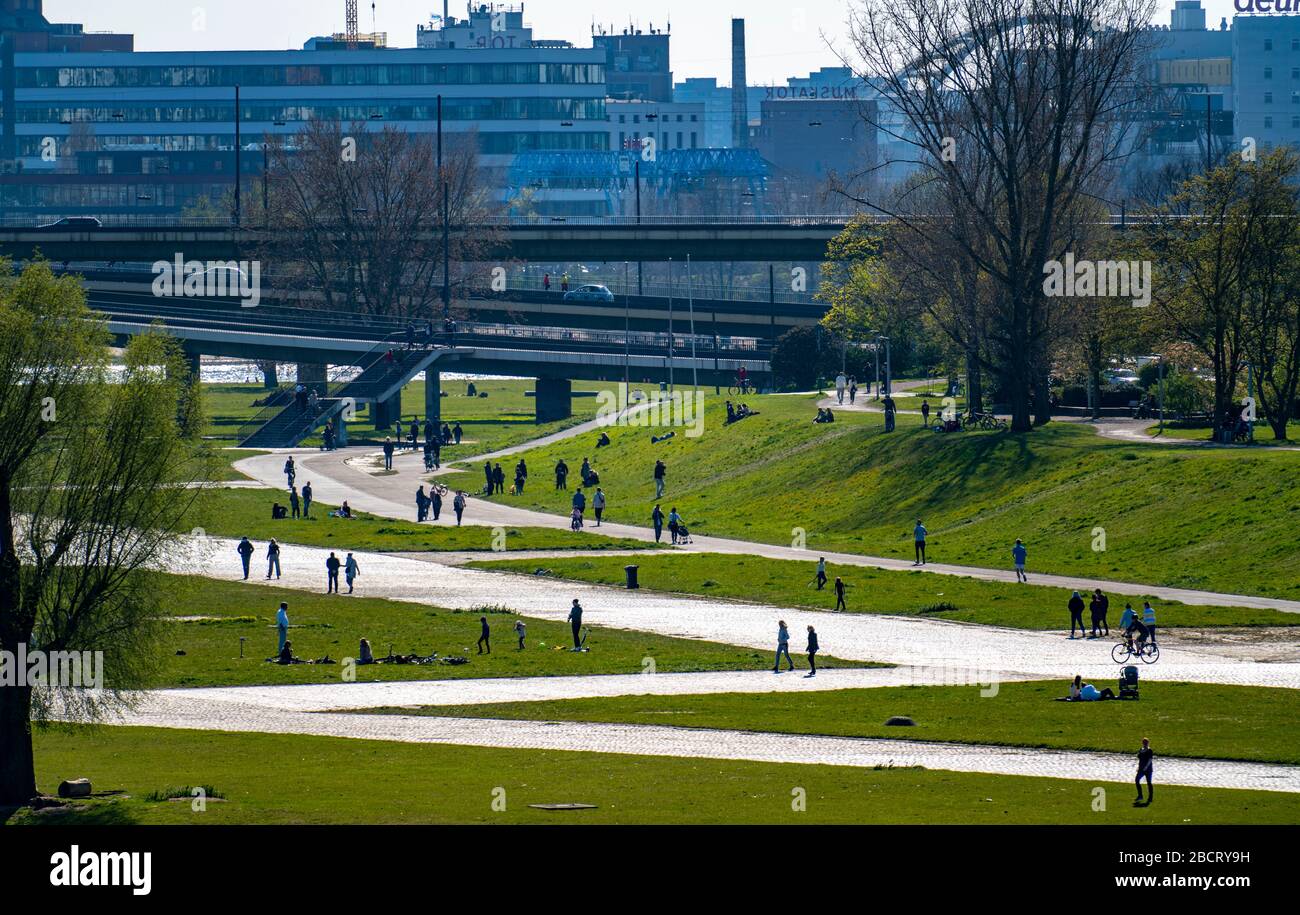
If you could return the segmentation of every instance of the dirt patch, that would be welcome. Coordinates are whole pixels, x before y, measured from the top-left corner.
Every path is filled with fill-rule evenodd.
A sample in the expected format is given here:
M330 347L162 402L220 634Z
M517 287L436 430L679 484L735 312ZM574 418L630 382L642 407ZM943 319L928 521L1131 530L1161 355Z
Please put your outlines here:
M1235 659L1277 663L1284 662L1300 662L1300 630L1295 627L1241 627L1197 629L1185 628L1158 630L1158 637L1162 646L1168 644L1221 655Z

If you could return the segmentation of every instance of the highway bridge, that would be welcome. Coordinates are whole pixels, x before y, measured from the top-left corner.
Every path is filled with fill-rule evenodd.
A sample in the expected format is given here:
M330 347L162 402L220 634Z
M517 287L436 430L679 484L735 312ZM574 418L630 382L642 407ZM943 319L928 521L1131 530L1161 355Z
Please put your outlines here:
M485 251L482 258L552 263L647 262L684 261L688 255L698 262L819 262L825 259L828 243L845 228L848 216L807 216L772 218L731 218L645 217L506 219L494 225L501 240L497 249ZM117 222L106 219L100 227L36 226L0 226L0 255L19 260L29 259L37 252L54 261L152 262L174 259L179 253L187 260L217 261L247 259L253 252L274 252L276 233L253 226L236 227L211 221ZM442 230L433 223L418 233L420 242L437 244ZM453 235L461 233L464 227L452 226Z
M270 394L268 407L239 433L241 442L251 447L291 447L331 419L346 438L346 423L352 409L369 404L376 427L385 429L399 415L401 389L422 372L426 377L425 417L441 422L441 374L445 371L537 378L536 411L538 422L551 422L571 415L572 380L649 383L729 385L742 364L757 381L770 374L770 345L759 338L700 334L610 331L461 321L451 330L410 339L402 323L372 316L273 306L242 308L237 302L155 297L150 294L90 292L90 307L106 316L108 328L118 344L159 324L182 343L194 372L202 355L299 364L298 378L318 394L320 408L307 415L288 399L286 388ZM331 380L329 366L357 367L361 371L343 379Z

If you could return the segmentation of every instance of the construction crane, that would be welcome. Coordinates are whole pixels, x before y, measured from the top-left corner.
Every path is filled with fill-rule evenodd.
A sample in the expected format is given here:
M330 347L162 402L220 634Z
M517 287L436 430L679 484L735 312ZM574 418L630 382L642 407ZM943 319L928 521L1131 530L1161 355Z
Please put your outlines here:
M352 50L357 49L359 38L358 0L346 0L346 39L348 49Z

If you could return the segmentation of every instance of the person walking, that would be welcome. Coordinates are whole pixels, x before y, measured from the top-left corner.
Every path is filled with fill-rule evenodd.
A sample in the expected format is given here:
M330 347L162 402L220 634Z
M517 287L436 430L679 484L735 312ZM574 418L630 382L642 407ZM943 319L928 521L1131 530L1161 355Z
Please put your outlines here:
M674 506L668 516L668 528L670 532L672 545L676 545L679 540L679 532L682 525L682 519Z
M386 437L383 446L383 450L385 466L385 471L392 471L393 467L393 461L395 450L395 446L391 437Z
M267 545L268 568L266 579L270 581L273 570L277 581L281 576L281 572L280 555L281 551L280 546L276 540L272 539Z
M923 402L921 406L921 410L923 418L923 423L926 427L929 425L930 405L928 404L928 400L923 399Z
M916 559L914 566L924 565L926 562L926 540L928 532L923 524L921 519L918 518L914 530L914 540Z
M1143 622L1148 631L1148 639L1151 645L1156 645L1156 615L1154 610L1149 601L1144 601L1143 612Z
M353 554L349 551L344 564L344 572L349 594L353 593L354 589L354 581L359 575L359 565Z
M296 487L291 486L289 495L291 510L291 517L294 519L300 519L300 498Z
M897 405L890 395L886 395L883 401L883 406L885 414L885 432L892 433L896 428Z
M828 581L826 570L826 561L824 557L820 557L817 564L816 571L816 588L818 591L823 590Z
M491 653L490 640L490 628L486 616L480 617L481 629L480 637L477 642L478 652L481 655L485 653L485 646L487 655Z
M785 620L780 620L778 625L777 646L773 672L780 673L780 661L783 654L788 664L788 670L794 670L794 665L789 653L789 634Z
M848 390L850 406L851 405L855 404L856 396L858 388L856 377L852 377L849 379Z
M606 504L606 497L601 488L597 487L596 493L594 495L592 501L592 505L596 520L596 526L600 528L602 521L602 517Z
M666 466L662 460L656 461L654 469L654 478L656 489L656 500L661 499L664 492L666 477Z
M841 577L836 577L834 586L837 601L835 611L847 611L845 596L846 586Z
M521 459L518 463L515 469L515 477L516 495L523 495L528 476L528 471L525 460Z
M652 513L652 521L654 529L656 543L662 542L661 541L665 518L660 506L657 503Z
M561 286L562 292L566 293L569 291L570 279L567 272L562 275Z
M1070 638L1074 639L1075 626L1078 626L1080 637L1086 638L1088 633L1084 625L1083 619L1084 603L1078 591L1074 591L1068 603L1071 621L1071 627Z
M1027 577L1025 571L1025 567L1027 555L1027 549L1023 541L1018 538L1013 546L1012 553L1018 583L1027 583Z
M526 629L526 624L521 618L515 623L513 628L518 640L517 650L521 651L525 649Z
M302 490L303 508L303 518L306 519L310 518L310 508L313 497L313 489L309 480Z
M429 501L422 484L417 490L416 496L417 516L417 523L421 523L426 520Z
M443 500L439 491L435 488L432 493L430 501L430 505L432 512L434 523L439 520L441 511L443 506Z
M810 672L807 677L815 677L816 673L816 664L815 657L819 647L817 635L813 626L809 625L807 628L807 647L806 649L810 666Z
M840 372L835 379L835 384L838 404L842 406L844 402L847 383L847 379L844 373Z
M290 623L287 611L288 606L287 602L281 602L276 615L276 624L278 635L277 656L283 651L287 641L287 635Z
M291 489L295 481L296 473L296 465L292 455L287 458L283 468L283 471L287 478L287 484Z
M487 461L484 465L485 483L485 493L489 495L492 494L494 487L494 475L491 462Z
M461 526L464 512L466 507L466 500L465 493L462 491L457 493L453 501L453 507L458 527Z
M251 559L255 551L255 548L246 535L241 540L237 547L237 551L241 559L243 574L243 580L248 580L250 575L250 569Z
M495 490L496 494L504 494L505 473L500 463L497 463L494 468L494 476Z
M327 571L327 593L338 593L339 587L339 570L342 564L333 551L331 552L325 563Z
M1109 630L1107 621L1108 599L1098 587L1093 593L1090 602L1090 610L1092 626L1092 637L1096 638L1100 635L1109 636ZM1099 628L1104 631L1099 633Z
M551 286L551 281L549 272L544 274L543 281L543 288L545 293L549 293Z
M1137 792L1135 806L1144 804L1141 782L1145 777L1147 784L1147 795L1144 803L1149 806L1153 800L1153 761L1154 753L1150 746L1149 738L1142 738L1141 748L1137 756L1138 760L1137 771L1135 778Z
M572 634L575 650L582 648L582 642L580 636L584 611L578 599L574 599L567 620L571 625Z
M566 463L562 459L557 462L555 469L555 489L558 491L563 490L567 490L567 482L568 468Z
M454 444L458 446L461 444L463 433L462 427L459 421L458 421L453 428L452 433L453 431Z

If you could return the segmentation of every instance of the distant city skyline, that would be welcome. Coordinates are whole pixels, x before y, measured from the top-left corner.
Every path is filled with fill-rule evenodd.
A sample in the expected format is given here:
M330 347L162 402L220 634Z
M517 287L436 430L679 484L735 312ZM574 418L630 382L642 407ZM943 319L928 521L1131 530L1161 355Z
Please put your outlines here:
M585 4L571 0L525 0L526 19L538 38L568 40L580 47L588 45L595 8L599 5L598 23L620 30L630 24L645 30L665 28L671 20L673 31L672 65L676 81L697 77L716 77L721 85L730 84L730 18L741 15L747 21L748 69L750 85L779 85L822 68L842 65L834 51L849 52L846 23L850 8L861 0L800 0L786 4L762 0L684 3L670 0L626 0ZM138 51L256 50L298 48L311 37L344 30L344 0L137 0L44 0L47 19L83 23L88 31L134 32ZM376 0L374 18L369 0L360 0L360 30L387 32L390 46L414 47L417 28L443 9L439 0ZM1221 19L1236 15L1233 0L1202 0L1209 28L1217 29ZM1154 17L1156 24L1167 25L1174 0L1161 0ZM467 12L465 0L452 0L450 14L460 19Z

